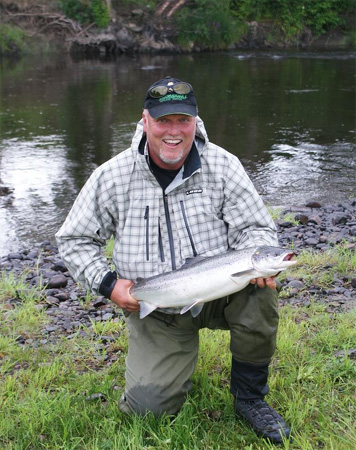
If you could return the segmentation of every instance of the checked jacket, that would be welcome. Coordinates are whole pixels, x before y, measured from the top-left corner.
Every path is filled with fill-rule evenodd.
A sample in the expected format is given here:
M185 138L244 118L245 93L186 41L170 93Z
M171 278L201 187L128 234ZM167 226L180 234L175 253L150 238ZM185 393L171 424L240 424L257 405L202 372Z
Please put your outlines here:
M212 256L219 254L230 248L238 249L263 245L278 245L274 224L265 206L237 157L209 141L202 120L198 117L195 143L184 165L172 183L163 191L150 169L145 142L142 121L139 122L130 148L117 155L96 169L83 187L64 223L56 235L60 255L73 278L86 288L97 294L103 279L112 269L102 250L107 240L113 235L114 243L112 261L119 276L133 281L176 269L182 266L187 259L197 255Z

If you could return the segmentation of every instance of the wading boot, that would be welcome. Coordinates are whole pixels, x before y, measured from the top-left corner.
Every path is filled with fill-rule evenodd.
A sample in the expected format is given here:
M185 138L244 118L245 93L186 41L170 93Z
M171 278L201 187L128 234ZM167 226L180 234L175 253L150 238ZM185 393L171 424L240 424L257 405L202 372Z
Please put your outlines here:
M248 401L240 400L236 399L235 404L235 412L237 416L246 420L252 427L256 433L264 438L269 439L272 443L279 444L283 443L283 439L288 439L290 435L290 429L283 419L273 408L269 406L267 402L261 399Z
M269 389L267 382L268 376L268 364L262 365L254 365L239 362L233 359L231 373L231 392L235 398L235 412L238 418L242 418L249 423L257 434L269 440L273 443L278 444L282 443L284 439L288 439L290 435L290 429L281 416L264 400L264 396L268 393Z

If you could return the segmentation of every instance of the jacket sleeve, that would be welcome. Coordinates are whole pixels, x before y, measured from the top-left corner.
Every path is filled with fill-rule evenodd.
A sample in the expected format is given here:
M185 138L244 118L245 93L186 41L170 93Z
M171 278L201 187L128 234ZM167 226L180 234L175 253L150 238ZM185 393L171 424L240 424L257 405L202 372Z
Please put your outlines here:
M91 176L80 192L60 230L56 234L56 238L60 255L72 277L87 289L97 294L104 278L110 271L109 263L103 252L103 246L115 231L114 220L109 208L109 204L112 193L110 182L106 182L99 167Z
M239 160L235 157L232 157L227 168L227 175L225 179L225 186L223 212L224 221L228 224L228 242L230 248L240 249L250 247L255 247L263 245L274 246L278 246L278 239L275 225L267 209Z

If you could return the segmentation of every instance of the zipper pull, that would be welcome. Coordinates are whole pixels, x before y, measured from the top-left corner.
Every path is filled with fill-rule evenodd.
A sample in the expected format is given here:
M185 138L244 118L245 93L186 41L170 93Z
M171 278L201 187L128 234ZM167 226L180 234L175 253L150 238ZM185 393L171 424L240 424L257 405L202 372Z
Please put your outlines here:
M144 219L147 220L149 212L149 207L147 204L145 211Z

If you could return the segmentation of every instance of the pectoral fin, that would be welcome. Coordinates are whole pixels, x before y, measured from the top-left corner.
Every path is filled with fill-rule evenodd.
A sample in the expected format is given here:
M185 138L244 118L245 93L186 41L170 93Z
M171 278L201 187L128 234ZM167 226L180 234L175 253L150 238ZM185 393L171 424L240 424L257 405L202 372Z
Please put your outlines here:
M230 275L231 280L238 284L240 283L239 277L240 278L246 275L251 274L251 269L248 269L240 272L237 272L233 274Z
M188 305L182 308L182 309L179 314L183 314L187 312L188 311L190 311L193 318L197 317L200 313L203 307L203 304L198 302L195 302L195 303Z
M140 308L139 315L140 319L142 319L144 318L152 312L158 308L154 305L141 301L140 304Z

